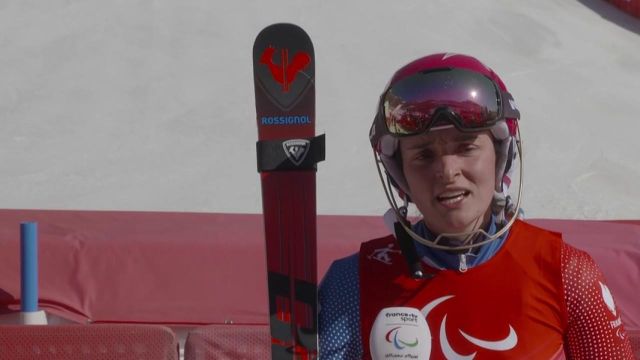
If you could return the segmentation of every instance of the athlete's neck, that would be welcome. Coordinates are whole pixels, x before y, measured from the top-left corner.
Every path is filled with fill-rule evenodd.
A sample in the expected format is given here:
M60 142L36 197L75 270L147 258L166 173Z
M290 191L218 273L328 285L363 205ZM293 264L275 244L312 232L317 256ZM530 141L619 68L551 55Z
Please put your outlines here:
M495 221L495 219L489 210L484 216L477 218L469 228L469 230L457 236L449 236L443 237L439 240L439 244L451 247L458 247L473 244L485 240L486 236L477 230L482 229L489 234ZM443 250L452 254L471 253L477 253L478 248L472 248L472 251L466 249L458 250ZM431 231L424 220L422 222L427 234L432 234L430 238L434 239L441 235Z

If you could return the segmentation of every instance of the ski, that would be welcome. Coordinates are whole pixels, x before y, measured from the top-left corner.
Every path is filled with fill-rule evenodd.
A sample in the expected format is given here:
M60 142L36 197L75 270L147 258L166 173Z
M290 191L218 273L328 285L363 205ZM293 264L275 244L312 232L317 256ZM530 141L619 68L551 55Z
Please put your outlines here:
M324 135L315 137L315 70L313 46L309 37L300 27L292 24L274 24L262 30L254 41L253 54L254 84L258 133L257 160L261 181L267 264L267 271L272 359L317 359L317 270L316 247L316 164L324 159Z

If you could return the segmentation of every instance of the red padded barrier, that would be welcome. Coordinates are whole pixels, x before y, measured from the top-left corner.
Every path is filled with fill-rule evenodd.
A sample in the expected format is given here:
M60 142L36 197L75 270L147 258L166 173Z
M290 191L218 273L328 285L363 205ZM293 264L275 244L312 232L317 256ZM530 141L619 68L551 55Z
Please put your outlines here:
M103 325L57 325L47 326L25 325L0 325L0 358L16 360L118 360L179 360L178 342L173 332L167 327L156 325L138 325L107 324Z
M233 323L237 325L218 325L217 332L230 330L229 345L235 336L268 336L265 326L251 330L252 324L267 324L268 312L262 220L260 214L228 214L14 210L0 210L0 314L17 310L20 304L19 223L26 220L38 221L40 233L40 308L50 313L79 322L123 323L138 323L200 325ZM599 265L622 313L625 328L630 332L640 332L640 311L636 294L640 280L640 220L595 221L531 219L534 225L561 232L567 242L590 253ZM318 217L319 277L324 274L331 261L355 252L362 241L389 234L379 216L322 216ZM260 347L255 345L245 350L250 352ZM257 335L251 331L264 331L264 335ZM268 337L261 346L269 346ZM225 348L218 338L218 348Z
M20 261L19 224L24 220L36 221L39 225L40 309L78 323L140 323L198 325L233 323L238 324L259 324L268 322L268 309L262 216L258 214L231 214L83 211L0 210L0 313L20 310ZM380 217L350 216L320 216L318 220L318 275L322 276L332 260L357 251L360 242L387 234Z
M229 360L270 359L270 337L268 325L212 325L198 328L191 332L188 336L185 345L184 356L184 360Z

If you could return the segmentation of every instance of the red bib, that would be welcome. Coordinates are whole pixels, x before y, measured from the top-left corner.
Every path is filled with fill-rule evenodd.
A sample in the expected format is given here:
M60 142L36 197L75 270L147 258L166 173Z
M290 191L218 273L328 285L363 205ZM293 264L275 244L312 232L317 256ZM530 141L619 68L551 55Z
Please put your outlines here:
M410 306L423 311L430 329L431 343L430 359L462 358L485 359L549 359L563 354L563 338L567 324L567 317L561 273L561 252L562 240L560 234L540 229L517 220L512 227L509 235L501 249L490 260L463 273L451 270L437 270L424 265L425 273L435 275L426 280L415 280L409 276L408 267L393 236L373 240L362 244L360 251L360 303L361 329L364 359L370 359L369 338L373 321L382 308L396 306Z

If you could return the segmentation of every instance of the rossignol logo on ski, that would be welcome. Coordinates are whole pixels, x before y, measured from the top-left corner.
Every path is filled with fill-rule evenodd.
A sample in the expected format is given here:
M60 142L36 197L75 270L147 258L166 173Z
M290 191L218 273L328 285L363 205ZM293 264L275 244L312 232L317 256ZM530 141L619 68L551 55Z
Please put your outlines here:
M305 139L291 139L283 142L283 148L288 159L298 167L305 159L310 147L310 141Z
M295 81L297 76L310 64L311 60L310 54L300 51L295 54L292 59L289 59L289 49L285 48L280 49L279 63L274 62L274 56L277 51L274 47L270 46L263 51L260 59L260 63L266 65L270 72L272 77L277 83L281 85L281 90L286 93L290 91L291 84Z
M311 117L304 115L298 116L265 116L261 117L261 125L302 125L311 124Z

